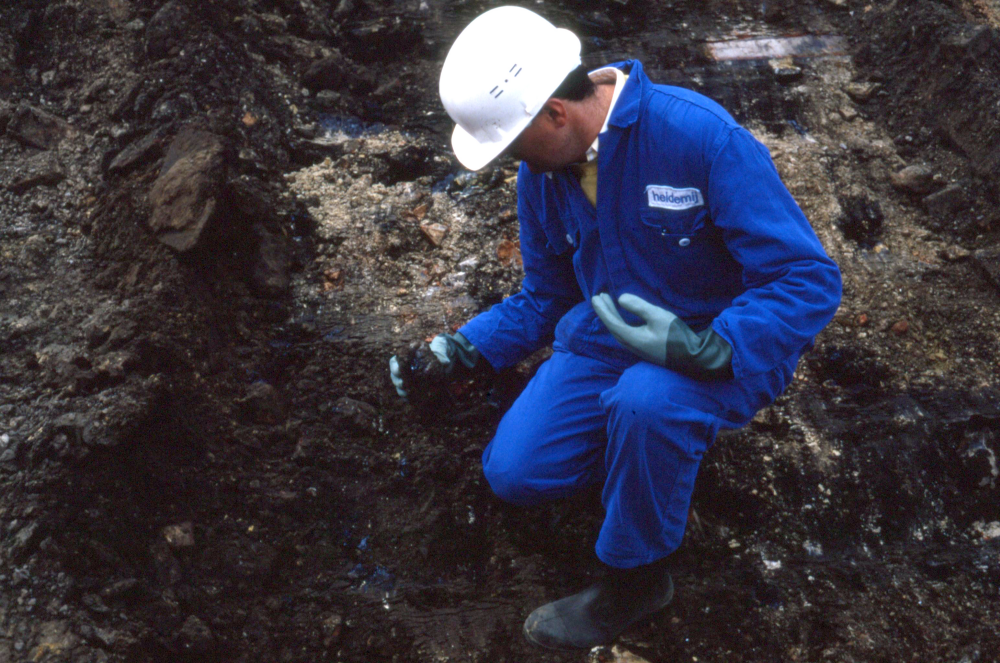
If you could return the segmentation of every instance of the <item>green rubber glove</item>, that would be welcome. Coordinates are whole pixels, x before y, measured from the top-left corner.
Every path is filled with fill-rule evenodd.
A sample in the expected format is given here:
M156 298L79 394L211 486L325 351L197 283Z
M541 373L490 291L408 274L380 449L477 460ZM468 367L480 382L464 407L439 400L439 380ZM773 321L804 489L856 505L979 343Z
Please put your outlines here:
M443 334L435 337L429 345L429 349L442 368L445 376L453 376L455 370L463 367L470 370L474 368L478 362L481 355L471 343L459 332L453 335ZM398 359L395 355L390 358L390 378L399 396L403 398L407 398L406 380L404 376L405 371L401 367Z
M625 294L619 297L619 306L643 319L646 324L634 327L626 323L618 312L610 295L601 292L590 299L594 310L613 336L626 348L646 361L663 366L689 376L705 380L732 379L732 348L727 341L710 328L697 334L673 313L650 303L635 295Z

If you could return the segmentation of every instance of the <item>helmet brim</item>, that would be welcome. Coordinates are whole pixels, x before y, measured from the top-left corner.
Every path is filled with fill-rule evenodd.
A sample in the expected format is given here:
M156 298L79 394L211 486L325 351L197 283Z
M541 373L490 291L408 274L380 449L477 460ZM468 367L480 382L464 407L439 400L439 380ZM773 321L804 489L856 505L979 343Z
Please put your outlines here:
M456 157L463 166L472 172L482 169L501 154L531 122L533 118L526 116L521 125L514 130L504 134L501 140L493 142L480 142L471 134L458 125L455 125L451 140L452 147Z

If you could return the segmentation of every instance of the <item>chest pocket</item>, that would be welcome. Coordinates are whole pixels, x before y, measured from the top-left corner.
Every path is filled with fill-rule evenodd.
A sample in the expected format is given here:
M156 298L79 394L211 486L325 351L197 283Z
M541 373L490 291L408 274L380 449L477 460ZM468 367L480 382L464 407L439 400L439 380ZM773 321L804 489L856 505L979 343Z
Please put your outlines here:
M650 241L663 248L672 248L679 251L686 249L696 248L706 240L706 227L708 219L708 210L703 208L693 210L675 211L650 208L640 210L640 227L644 234L648 236Z

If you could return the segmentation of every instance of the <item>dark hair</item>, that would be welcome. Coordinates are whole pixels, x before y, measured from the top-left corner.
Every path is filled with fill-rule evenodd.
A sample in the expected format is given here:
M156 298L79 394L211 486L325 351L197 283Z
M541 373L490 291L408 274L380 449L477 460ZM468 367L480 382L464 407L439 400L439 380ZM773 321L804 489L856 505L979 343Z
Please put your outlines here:
M589 77L587 68L581 64L569 73L559 86L549 97L573 101L580 101L594 94L596 90L596 86L592 79Z

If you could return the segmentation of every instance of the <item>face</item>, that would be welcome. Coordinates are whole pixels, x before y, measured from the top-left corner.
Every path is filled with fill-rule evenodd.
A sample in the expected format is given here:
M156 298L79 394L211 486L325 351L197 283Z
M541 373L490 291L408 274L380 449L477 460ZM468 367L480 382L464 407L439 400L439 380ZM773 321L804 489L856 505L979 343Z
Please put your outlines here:
M564 109L559 106L552 107L551 102L539 112L528 126L522 131L505 152L514 158L525 162L533 173L539 173L560 170L579 160L572 142L572 134L569 130Z

